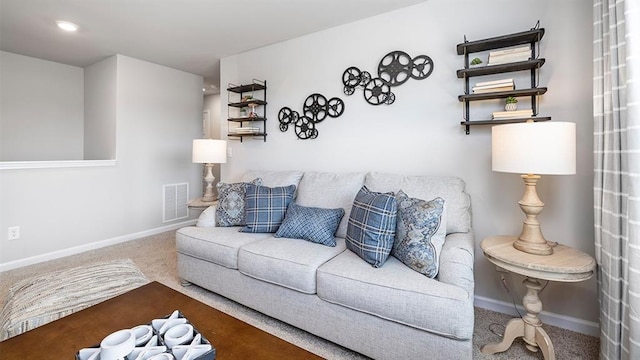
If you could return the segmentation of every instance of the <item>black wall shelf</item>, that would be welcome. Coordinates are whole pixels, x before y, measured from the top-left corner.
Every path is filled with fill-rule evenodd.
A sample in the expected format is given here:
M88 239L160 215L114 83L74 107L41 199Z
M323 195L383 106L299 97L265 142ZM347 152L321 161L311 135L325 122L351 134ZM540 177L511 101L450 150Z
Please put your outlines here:
M551 117L538 117L538 97L548 92L546 87L538 87L538 71L545 63L545 59L538 57L536 46L545 34L545 30L539 27L539 21L533 29L526 31L474 41L467 41L465 35L465 41L456 46L457 55L464 55L464 68L457 70L456 74L458 78L464 79L464 94L458 95L458 100L464 104L464 120L459 123L464 126L466 134L470 134L470 127L474 125L492 125L525 122L529 120L538 121L550 121ZM475 101L502 99L510 97L529 97L531 101L532 116L528 117L493 120L470 120L470 104ZM469 81L471 77L508 73L519 71L530 71L530 88L480 93L472 93ZM469 54L525 44L530 44L530 53L529 60L494 65L478 66L471 66Z
M488 75L502 73L536 69L541 67L545 63L545 59L538 59L497 65L489 65L481 67L461 69L457 71L457 77L461 78Z
M228 109L235 108L235 109L250 108L255 115L251 116L245 116L241 114L239 110L234 110L233 116L230 109L228 112L228 124L238 124L241 129L245 123L258 125L258 132L241 132L236 125L232 127L228 126L227 138L236 139L242 142L244 138L262 138L265 143L267 135L266 130L266 107L267 103L266 94L267 86L266 81L262 81L254 79L252 83L243 85L239 85L229 84L227 89L228 93ZM236 96L238 101L234 101ZM232 102L232 95L234 98Z
M506 91L486 93L470 94L459 95L458 97L459 101L466 101L464 100L473 101L506 98L510 96L519 97L529 96L536 95L541 95L547 92L547 87L542 87L540 88L523 89Z
M463 55L467 53L473 53L506 47L527 44L537 42L541 40L545 33L544 28L535 28L530 30L512 34L499 36L476 41L466 41L463 43L457 45L457 55Z

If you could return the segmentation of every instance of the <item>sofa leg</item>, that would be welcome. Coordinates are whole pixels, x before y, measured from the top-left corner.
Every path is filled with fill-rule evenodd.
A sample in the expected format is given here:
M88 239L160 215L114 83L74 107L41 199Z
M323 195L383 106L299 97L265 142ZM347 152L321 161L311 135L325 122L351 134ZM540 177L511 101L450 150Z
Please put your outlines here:
M180 279L180 284L184 287L191 286L192 284L192 283L186 280L182 279Z

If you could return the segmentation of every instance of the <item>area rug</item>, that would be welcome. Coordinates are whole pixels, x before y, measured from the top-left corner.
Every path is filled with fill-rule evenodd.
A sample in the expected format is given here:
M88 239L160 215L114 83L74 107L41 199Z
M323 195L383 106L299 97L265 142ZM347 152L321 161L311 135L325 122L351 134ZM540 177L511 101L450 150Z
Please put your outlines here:
M0 341L4 340L101 302L148 283L149 281L130 259L114 260L52 272L18 281L11 287L6 301L0 314Z

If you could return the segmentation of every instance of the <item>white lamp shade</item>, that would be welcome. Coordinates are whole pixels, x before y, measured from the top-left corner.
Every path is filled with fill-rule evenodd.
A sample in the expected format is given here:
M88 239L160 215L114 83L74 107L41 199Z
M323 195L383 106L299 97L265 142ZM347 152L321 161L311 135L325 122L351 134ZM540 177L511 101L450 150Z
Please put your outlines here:
M193 139L192 163L226 163L227 157L227 144L225 140L203 139Z
M521 123L500 125L492 127L492 171L525 174L552 174L561 175L576 174L576 128L575 123L565 122L527 122Z

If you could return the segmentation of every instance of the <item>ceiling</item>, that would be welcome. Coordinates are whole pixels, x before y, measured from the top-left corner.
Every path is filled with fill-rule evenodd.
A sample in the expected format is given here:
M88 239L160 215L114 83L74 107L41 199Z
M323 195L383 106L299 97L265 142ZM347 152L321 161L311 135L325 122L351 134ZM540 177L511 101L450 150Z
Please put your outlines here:
M220 58L294 38L422 2L426 0L0 0L0 50L76 66L84 67L116 54L120 54L204 76L206 93L218 93ZM77 33L66 33L56 28L55 20L64 20L80 25Z

